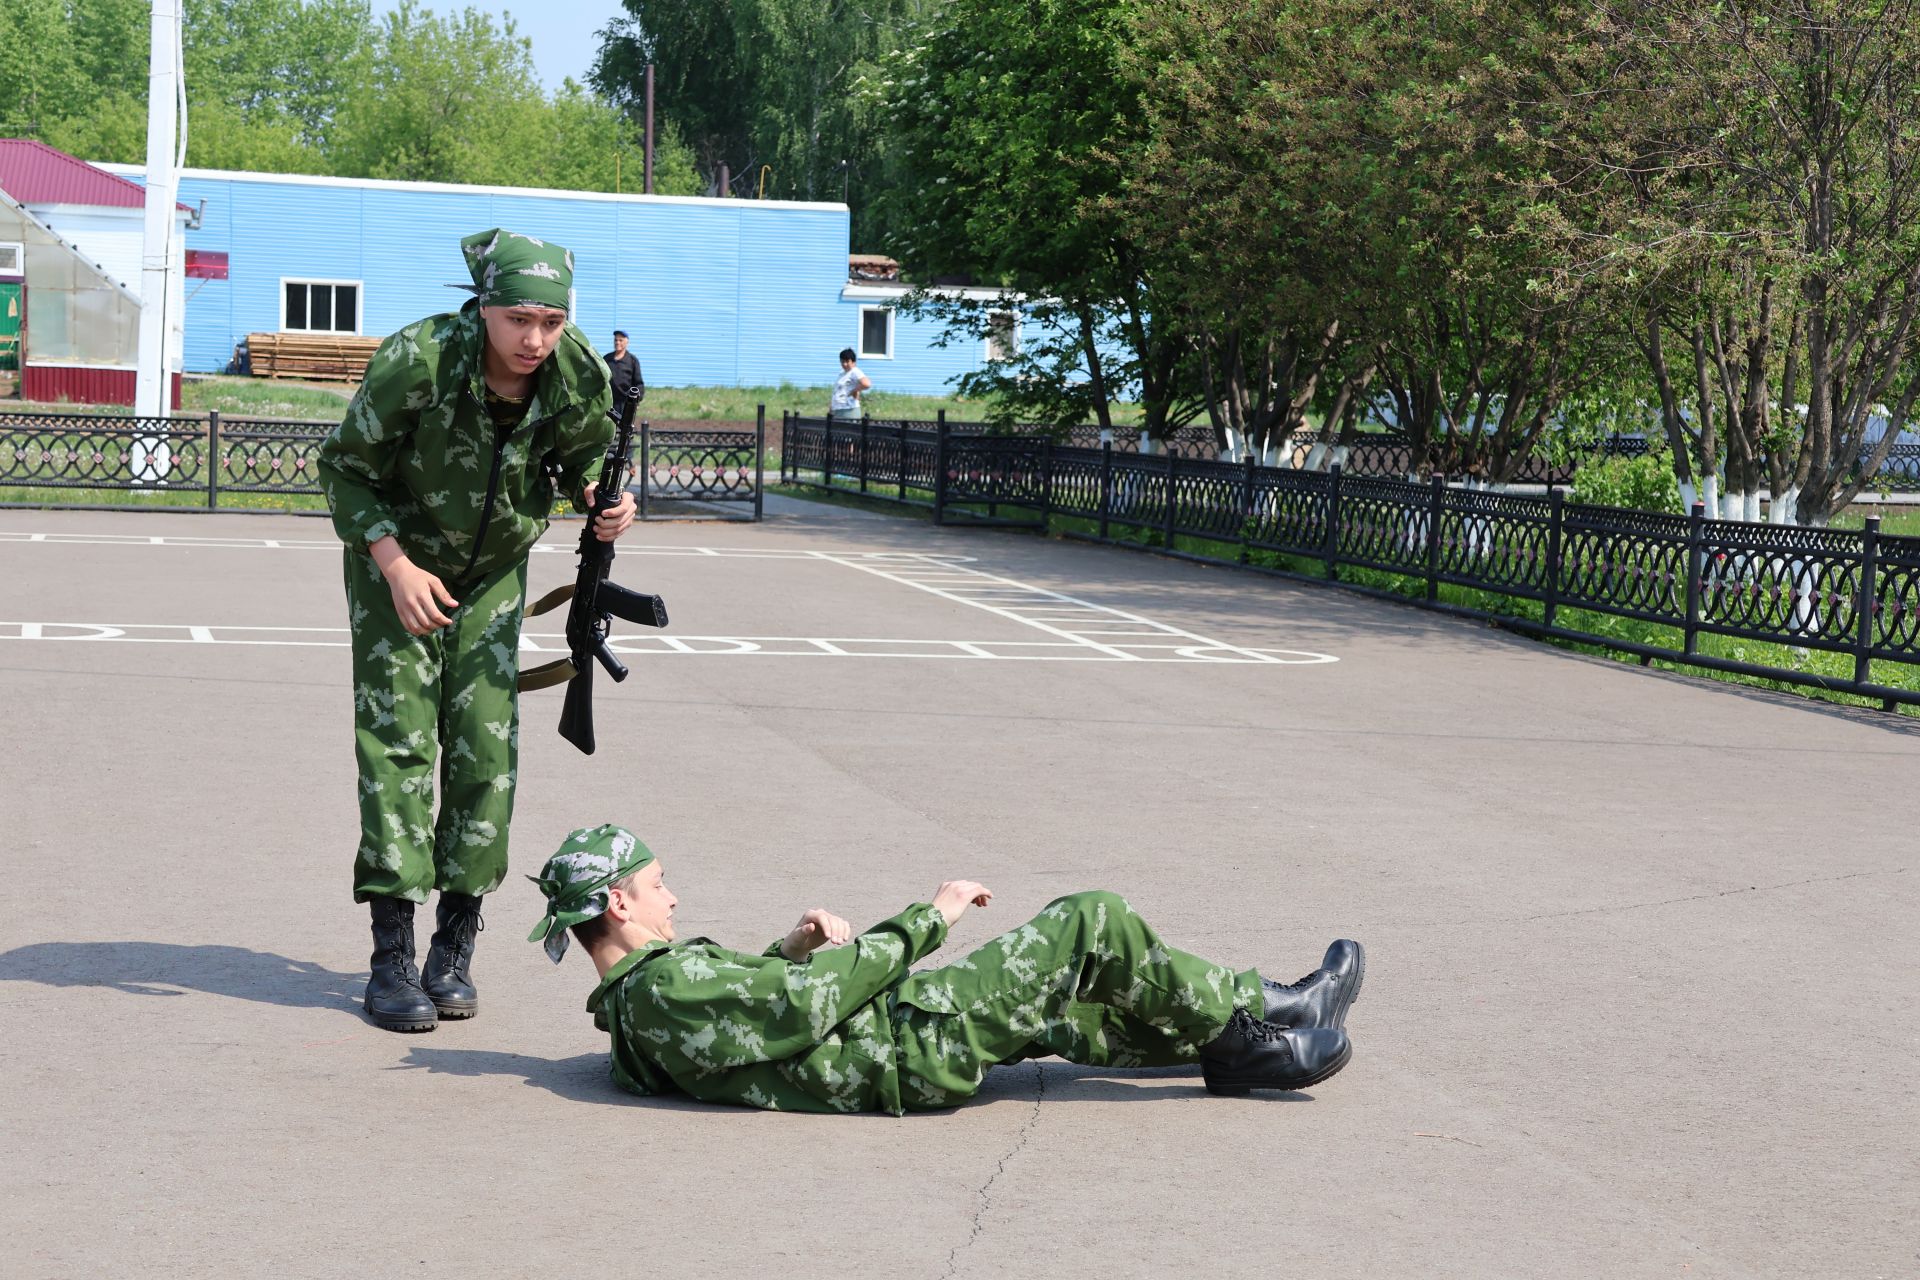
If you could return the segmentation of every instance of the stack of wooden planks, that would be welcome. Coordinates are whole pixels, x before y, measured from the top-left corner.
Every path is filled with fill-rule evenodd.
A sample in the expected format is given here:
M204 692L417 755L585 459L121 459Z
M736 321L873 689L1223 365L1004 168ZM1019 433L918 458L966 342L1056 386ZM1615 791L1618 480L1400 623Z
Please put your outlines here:
M380 343L381 338L339 334L281 333L250 333L247 340L250 371L256 377L357 381L363 379L367 365Z

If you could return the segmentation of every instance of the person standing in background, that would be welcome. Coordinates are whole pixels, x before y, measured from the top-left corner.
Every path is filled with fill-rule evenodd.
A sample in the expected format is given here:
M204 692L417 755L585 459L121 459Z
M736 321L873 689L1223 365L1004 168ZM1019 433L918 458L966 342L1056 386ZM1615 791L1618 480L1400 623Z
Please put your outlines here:
M844 348L839 355L842 373L833 383L828 417L835 420L858 420L864 415L860 397L873 386L870 380L855 364L855 352L850 348Z
M615 404L620 403L622 397L631 389L637 388L644 399L644 381L640 364L636 356L630 352L627 332L617 329L613 334L614 350L603 356L610 372L611 387Z

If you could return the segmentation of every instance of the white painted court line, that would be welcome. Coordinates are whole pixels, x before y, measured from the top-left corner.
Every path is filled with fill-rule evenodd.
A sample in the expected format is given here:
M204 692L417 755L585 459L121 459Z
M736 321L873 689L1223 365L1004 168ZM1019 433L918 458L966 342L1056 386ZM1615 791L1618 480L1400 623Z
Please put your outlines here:
M1147 656L1148 652L1171 648L1185 660L1224 660L1196 656L1200 654L1233 654L1235 662L1284 662L1269 651L1232 645L1122 610L1098 604L982 570L960 568L950 563L898 552L881 557L823 554L827 558L877 576L1071 640L1121 661L1169 660ZM1133 641L1132 636L1179 641L1177 646ZM1329 655L1315 655L1319 661L1336 661Z
M208 549L339 551L342 544L336 539L300 539L230 538L195 536L123 535L99 533L72 534L0 530L0 544L12 543L57 546L84 545ZM830 558L826 553L804 548L748 548L692 547L663 544L638 544L621 541L616 548L619 555L797 560L821 560ZM575 556L578 548L571 543L540 543L531 548L533 554ZM971 562L974 557L940 554L927 557L939 563Z
M1273 649L1246 649L1212 644L1136 646L1165 652L1116 657L1076 640L950 640L840 637L824 638L767 636L745 637L674 635L616 636L609 646L617 653L632 656L725 656L962 659L1003 661L1148 662L1314 665L1336 661L1329 655ZM218 646L347 648L350 642L346 627L211 626L202 624L90 623L63 621L0 621L0 641L12 640L93 644L124 643ZM565 633L529 632L521 635L521 651L539 654L566 653Z
M633 637L614 641L616 651L638 654L772 654L784 656L918 656L1064 659L1066 649L1082 650L1076 660L1220 662L1267 664L1318 664L1338 661L1328 654L1235 645L1125 611L971 567L975 557L927 552L835 552L806 548L726 548L622 543L617 550L624 555L815 561L846 567L987 613L1058 638L1053 641L923 641L772 637ZM171 628L188 634L167 636L156 624L0 623L0 639L135 640L151 643L323 645L335 642L308 638L261 638L282 629L254 627ZM0 543L283 550L337 550L341 544L332 538L308 540L0 531ZM574 556L572 543L536 544L535 554ZM533 633L526 647L546 652ZM844 645L879 647L845 652ZM678 643L711 640L714 647ZM335 629L306 629L304 636Z

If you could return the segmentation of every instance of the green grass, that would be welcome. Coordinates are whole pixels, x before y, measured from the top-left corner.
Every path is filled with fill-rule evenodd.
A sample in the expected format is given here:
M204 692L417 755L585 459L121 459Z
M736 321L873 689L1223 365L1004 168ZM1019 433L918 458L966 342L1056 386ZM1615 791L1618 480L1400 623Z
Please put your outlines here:
M1678 661L1655 658L1645 663L1637 656L1606 647L1604 639L1678 651L1684 646L1682 629L1562 605L1556 612L1555 626L1596 637L1593 643L1550 637L1533 637L1560 648L1630 663L1851 706L1880 708L1880 700L1784 680L1708 670ZM1700 633L1695 650L1703 656L1779 668L1815 680L1851 681L1855 670L1852 656L1758 641ZM1437 593L1438 601L1500 618L1545 623L1545 604L1492 591L1441 584ZM768 491L913 519L931 520L931 510L905 508L878 495L864 495L774 483ZM1425 578L1343 565L1338 569L1338 582L1372 589L1411 600L1425 600ZM1254 549L1246 562L1253 567L1326 581L1326 567L1323 560ZM1231 565L1239 562L1240 544L1176 534L1171 550ZM1889 687L1920 691L1920 665L1880 660L1870 664L1869 680ZM1167 550L1162 532L1110 524L1109 540L1145 550ZM1045 528L1048 535L1098 536L1098 520L1054 515ZM931 503L931 492L910 489L907 496ZM1898 705L1898 714L1920 717L1920 707ZM1021 519L1032 513L1009 510L1006 514ZM966 504L967 511L983 504Z
M185 381L182 388L182 411L199 414L213 409L230 416L338 421L343 415L352 395L353 383L324 386L241 377L218 377Z
M267 417L333 421L340 419L357 384L312 384L256 378L213 375L191 377L182 385L182 413L199 415L211 410L238 417ZM651 421L700 421L752 425L758 405L765 404L770 419L777 421L784 410L794 410L812 417L825 415L829 388L783 385L754 387L667 387L650 385L640 415ZM864 398L867 414L874 418L933 419L942 409L955 421L976 421L987 415L988 403L949 396L915 396L875 389ZM0 412L127 413L126 406L0 401ZM1122 406L1122 418L1131 409L1137 419L1137 406Z
M126 507L133 508L174 508L207 510L205 488L200 486L170 490L144 490L126 491L86 488L12 487L0 487L0 505L38 507L61 505L92 508ZM286 513L327 511L323 496L315 495L239 492L220 490L218 511L257 511Z

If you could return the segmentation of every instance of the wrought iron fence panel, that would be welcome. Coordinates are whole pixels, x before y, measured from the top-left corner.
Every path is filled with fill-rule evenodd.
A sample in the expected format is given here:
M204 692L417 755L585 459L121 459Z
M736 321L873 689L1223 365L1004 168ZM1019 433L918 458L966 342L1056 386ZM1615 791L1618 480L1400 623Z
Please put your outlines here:
M1103 451L1096 449L1057 447L1052 453L1052 474L1049 492L1049 505L1052 510L1070 515L1097 518L1100 513L1104 472Z
M936 488L938 468L938 435L933 432L914 430L902 434L902 478L905 485L910 488L930 492Z
M1319 555L1327 545L1327 527L1331 503L1332 477L1326 473L1297 471L1269 468L1255 468L1251 505L1244 537L1248 546L1290 554Z
M1863 544L1859 532L1706 520L1702 525L1699 594L1700 629L1794 645L1835 649L1852 647L1857 627L1855 610L1863 566Z
M902 444L907 428L890 424L868 424L866 440L866 455L864 473L869 485L880 485L897 489L901 481L902 459Z
M1343 474L1339 483L1339 512L1336 532L1338 557L1341 561L1389 571L1425 573L1429 530L1432 513L1430 488L1406 482L1368 477L1350 477Z
M1564 507L1558 596L1561 603L1681 627L1687 624L1687 556L1689 521L1685 518L1631 510L1569 504Z
M1907 484L1920 483L1920 443L1895 443L1873 479L1885 483L1900 483ZM1867 458L1863 455L1856 464L1856 472L1864 467Z
M1116 450L1111 459L1111 479L1108 517L1114 523L1143 528L1165 528L1167 496L1167 468L1164 462L1134 454L1122 455Z
M206 424L205 420L76 414L0 414L0 486L119 491L138 491L165 488L205 489L207 482Z
M1178 461L1172 471L1174 507L1172 527L1176 533L1236 542L1241 536L1244 520L1242 510L1246 485L1245 465L1213 461Z
M781 447L783 463L788 473L796 473L803 470L822 471L825 457L825 422L795 418L790 418L784 423Z
M1871 654L1912 662L1920 655L1920 537L1881 536L1877 542L1875 606L1874 624L1868 636Z
M1438 547L1433 551L1437 579L1459 585L1488 587L1517 595L1544 599L1549 592L1553 514L1553 504L1547 499L1448 487L1440 492L1441 512Z
M647 432L644 482L650 498L752 501L757 488L758 452L756 433L743 431L652 429Z
M1046 443L1022 437L971 436L948 440L948 503L979 503L1043 509L1046 501Z
M317 471L318 449L333 428L332 423L222 417L219 421L220 472L219 489L253 493L320 494Z

